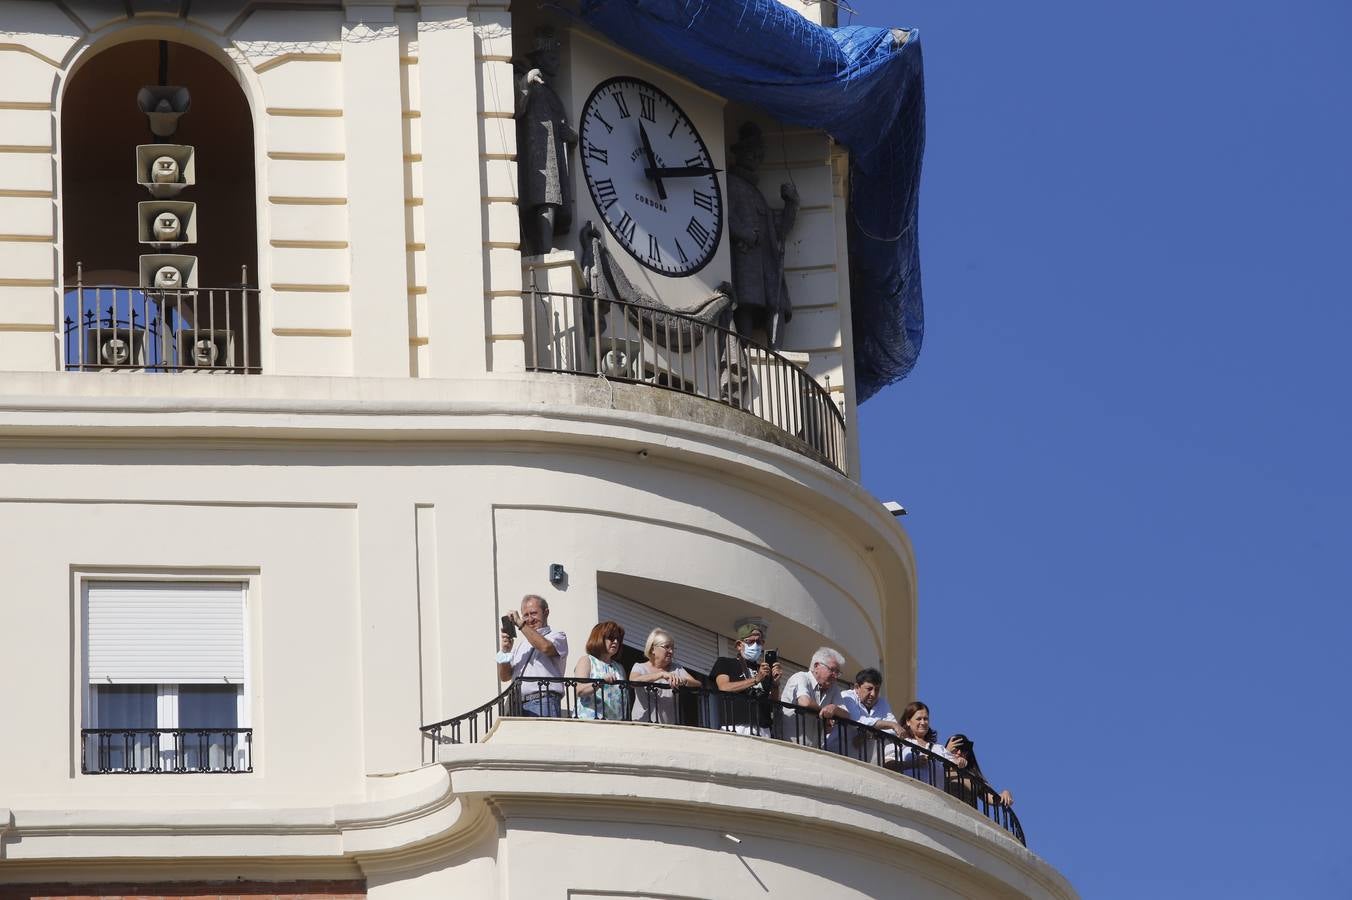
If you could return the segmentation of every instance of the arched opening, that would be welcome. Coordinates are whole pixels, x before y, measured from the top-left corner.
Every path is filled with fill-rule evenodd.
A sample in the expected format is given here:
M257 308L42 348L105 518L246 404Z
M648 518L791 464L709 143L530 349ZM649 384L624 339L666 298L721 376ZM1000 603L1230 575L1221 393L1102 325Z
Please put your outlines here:
M94 56L73 76L63 98L61 163L66 370L203 371L258 372L260 362L258 292L249 286L257 269L256 187L252 119L247 99L231 72L205 53L178 42L143 40L116 45ZM187 89L188 110L157 135L142 106L149 95L151 109L179 106L184 98L141 94L147 86L180 86ZM156 160L174 159L155 173Z

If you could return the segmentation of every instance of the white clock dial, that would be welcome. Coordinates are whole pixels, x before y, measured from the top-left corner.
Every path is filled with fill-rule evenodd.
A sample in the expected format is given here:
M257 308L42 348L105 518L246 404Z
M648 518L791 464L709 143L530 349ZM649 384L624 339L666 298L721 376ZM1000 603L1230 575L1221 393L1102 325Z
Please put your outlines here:
M698 272L714 257L723 231L723 197L717 174L704 140L681 108L664 92L639 78L617 77L602 82L592 92L581 111L579 152L585 180L596 208L613 237L643 266L665 275L680 277Z

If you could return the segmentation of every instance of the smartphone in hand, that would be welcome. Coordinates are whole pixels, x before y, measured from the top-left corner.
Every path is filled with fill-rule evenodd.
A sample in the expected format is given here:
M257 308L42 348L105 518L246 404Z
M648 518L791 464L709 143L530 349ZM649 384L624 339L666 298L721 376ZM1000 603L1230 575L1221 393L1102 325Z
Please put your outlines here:
M510 615L505 615L501 617L501 623L502 629L510 638L515 639L517 631L517 628Z

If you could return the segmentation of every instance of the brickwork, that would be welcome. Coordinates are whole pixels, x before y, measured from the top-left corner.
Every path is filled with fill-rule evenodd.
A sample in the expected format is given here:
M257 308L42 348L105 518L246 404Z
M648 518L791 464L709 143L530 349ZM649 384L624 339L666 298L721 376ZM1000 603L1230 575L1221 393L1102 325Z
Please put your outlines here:
M350 900L367 897L364 881L345 881L253 882L224 881L206 882L175 882L159 884L112 883L94 884L55 883L26 885L0 885L0 900Z

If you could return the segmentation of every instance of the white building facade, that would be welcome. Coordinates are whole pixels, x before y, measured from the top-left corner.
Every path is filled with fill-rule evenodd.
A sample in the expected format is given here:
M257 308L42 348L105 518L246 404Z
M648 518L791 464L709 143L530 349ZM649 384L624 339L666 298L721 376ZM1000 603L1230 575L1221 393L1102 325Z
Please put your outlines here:
M802 667L821 644L885 673L885 692L898 708L915 694L916 572L905 531L859 483L846 226L848 154L824 133L788 127L720 97L534 2L0 2L0 538L7 579L0 658L7 735L0 752L0 898L146 896L597 898L1075 896L1067 881L990 818L917 779L811 747L697 727L493 716L473 741L431 741L419 728L480 707L503 691L494 667L500 618L529 593L545 596L576 657L598 619L619 618L639 650L652 622L676 631L686 666L729 654L738 624L757 621L786 661ZM794 184L800 206L783 258L793 312L777 352L694 313L732 277L732 242L722 215L698 271L669 278L627 250L594 191L603 177L572 157L573 224L546 254L523 248L516 111L525 55L552 33L562 64L551 85L572 120L607 79L632 78L672 101L725 174L742 123L755 121L766 136L763 194L778 209L781 182ZM640 293L671 308L659 316L598 292L597 245ZM803 15L820 23L830 5L802 3ZM585 221L597 222L598 245L577 236Z

